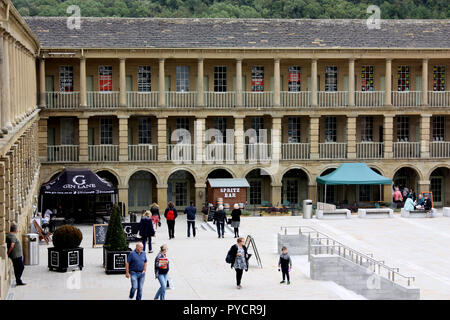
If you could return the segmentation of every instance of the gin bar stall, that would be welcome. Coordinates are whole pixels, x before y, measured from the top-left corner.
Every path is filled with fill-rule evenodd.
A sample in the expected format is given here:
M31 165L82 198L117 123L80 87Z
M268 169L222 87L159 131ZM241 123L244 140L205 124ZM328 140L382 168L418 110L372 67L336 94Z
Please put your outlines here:
M218 179L207 179L207 195L208 203L210 203L217 207L217 206L222 204L225 210L229 210L233 208L234 204L239 204L240 208L244 208L247 201L247 190L250 186L248 182L245 178L222 178Z

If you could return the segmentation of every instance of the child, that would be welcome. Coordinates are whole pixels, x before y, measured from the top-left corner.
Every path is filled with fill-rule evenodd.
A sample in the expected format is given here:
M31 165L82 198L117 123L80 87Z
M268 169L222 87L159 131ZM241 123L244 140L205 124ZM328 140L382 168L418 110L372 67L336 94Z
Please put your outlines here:
M288 253L287 254L287 249L284 245L282 248L282 253L280 256L278 264L278 271L280 271L280 266L281 268L282 274L282 278L283 280L279 283L285 283L285 277L287 277L287 284L290 284L290 280L289 273L292 268L292 261Z

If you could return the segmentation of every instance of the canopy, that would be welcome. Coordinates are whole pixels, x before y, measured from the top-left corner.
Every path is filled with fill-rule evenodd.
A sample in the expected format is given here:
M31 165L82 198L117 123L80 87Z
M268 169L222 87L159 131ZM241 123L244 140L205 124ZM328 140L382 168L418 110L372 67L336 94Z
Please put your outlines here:
M392 179L383 176L377 173L370 168L364 163L344 163L339 166L336 170L329 174L324 176L318 177L316 179L317 182L327 185L385 185L392 184Z
M242 187L246 188L250 187L249 183L248 182L245 178L217 178L213 179L211 178L207 180L212 188L229 187Z
M117 193L117 189L111 184L101 178L90 170L88 169L64 169L55 179L45 184L41 188L41 195L73 195L108 194L113 194Z

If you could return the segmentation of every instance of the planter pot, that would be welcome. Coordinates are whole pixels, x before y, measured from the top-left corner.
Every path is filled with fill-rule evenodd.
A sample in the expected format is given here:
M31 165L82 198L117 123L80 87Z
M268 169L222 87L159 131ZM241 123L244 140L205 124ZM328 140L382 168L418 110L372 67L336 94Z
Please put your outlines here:
M104 261L103 265L107 274L125 274L126 270L125 264L130 253L131 249L124 251L111 251L104 247L103 251Z
M48 267L50 271L65 272L69 270L77 269L82 270L83 266L83 248L61 249L57 249L53 247L48 249Z

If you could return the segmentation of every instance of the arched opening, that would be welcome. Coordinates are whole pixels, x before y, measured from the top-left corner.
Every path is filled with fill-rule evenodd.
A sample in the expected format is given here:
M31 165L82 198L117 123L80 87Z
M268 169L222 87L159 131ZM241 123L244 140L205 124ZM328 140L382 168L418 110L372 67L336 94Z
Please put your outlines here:
M257 168L251 171L245 176L250 186L247 195L247 203L250 205L269 205L271 201L271 176L267 172L262 169Z
M114 174L107 170L102 170L95 173L101 178L107 181L112 184L117 188L119 183L117 178Z
M175 205L178 210L184 210L184 208L188 206L190 201L195 201L195 179L191 173L185 170L178 170L170 175L167 183L168 187L167 192L167 201L173 201Z
M318 196L318 201L320 202L324 202L332 204L336 204L338 201L338 197L337 196L339 187L343 187L344 186L328 185L327 184L326 191L326 200L325 197L325 185L321 184L318 184L319 193ZM325 176L331 173L337 169L335 168L329 168L324 171L319 175L321 176Z
M157 187L156 189L157 182L155 177L151 173L147 171L142 170L134 173L130 178L128 184L128 211L140 212L143 210L149 209L151 204L154 202L157 202Z
M433 203L434 207L441 207L450 205L450 190L448 187L450 186L448 182L450 178L450 169L443 167L439 167L434 170L430 175L430 190L433 196Z
M363 203L369 203L367 202L374 203L380 201L382 201L383 197L383 186L377 185L357 185L355 190L357 194L356 198L358 202ZM378 169L374 168L371 167L372 170L381 175L382 175L380 171Z
M299 205L304 198L305 200L308 196L308 177L305 171L301 169L291 169L284 174L282 178L282 204L288 206Z
M402 193L405 188L407 188L411 191L413 188L417 195L419 176L419 175L415 169L408 167L403 167L396 171L394 175L393 180L393 188L398 187Z
M212 178L233 178L233 175L228 171L224 169L215 169L208 174L207 179Z

